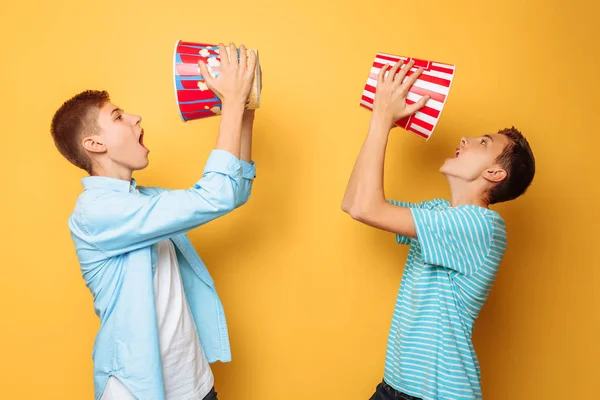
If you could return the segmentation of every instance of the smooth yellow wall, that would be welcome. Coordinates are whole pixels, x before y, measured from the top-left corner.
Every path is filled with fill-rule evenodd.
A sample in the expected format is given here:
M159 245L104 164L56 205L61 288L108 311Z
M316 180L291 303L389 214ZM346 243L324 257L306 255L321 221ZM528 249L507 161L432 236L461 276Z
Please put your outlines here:
M206 158L215 142L218 119L181 123L175 105L172 83L172 53L175 40L242 43L259 48L264 75L263 105L257 116L254 155L259 168L253 196L245 207L190 234L215 279L228 316L234 362L214 366L217 388L222 400L367 399L382 377L388 329L407 251L395 244L394 235L356 224L339 209L344 189L371 115L358 104L374 54L386 52L458 64L456 78L440 123L429 143L398 129L391 135L386 168L386 195L391 198L413 201L448 195L447 186L437 170L444 157L451 155L461 135L478 135L514 124L527 134L537 157L538 172L529 194L516 202L496 207L508 223L509 245L497 282L475 328L474 343L480 359L485 399L597 399L600 392L600 319L598 237L599 72L597 7L592 1L446 1L410 2L288 1L158 2L155 9L147 1L62 1L59 5L41 1L4 3L0 18L2 139L0 143L2 250L0 280L0 399L91 399L93 390L91 350L98 325L90 295L81 277L67 225L84 174L61 158L50 139L49 124L54 111L67 97L87 88L107 89L120 107L143 116L151 160L150 168L135 175L140 183L178 188L189 187L200 177Z

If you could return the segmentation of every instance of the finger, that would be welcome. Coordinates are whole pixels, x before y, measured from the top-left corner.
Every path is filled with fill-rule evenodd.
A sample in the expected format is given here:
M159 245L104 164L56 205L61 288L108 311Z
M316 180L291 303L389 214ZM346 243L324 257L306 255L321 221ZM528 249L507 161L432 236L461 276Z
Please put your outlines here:
M393 81L398 71L404 64L403 60L400 60L393 66L388 75L387 80L388 81Z
M414 65L414 60L410 60L407 64L405 64L399 73L395 80L395 86L398 87L401 85L408 72L411 70Z
M239 66L239 61L238 52L236 47L232 41L229 45L229 51L230 51L229 55L229 59L231 64L238 64Z
M247 50L245 46L241 44L240 49L240 54L239 61L240 65L245 69L247 65Z
M253 75L254 75L256 67L257 61L257 55L255 51L254 50L250 50L249 52L248 50L248 72Z
M403 88L407 91L409 90L418 78L422 73L423 72L423 68L419 68L416 72L411 75L403 84Z
M219 47L220 61L222 66L225 67L228 65L229 65L229 57L226 49L224 45L224 44L221 43L218 45Z
M199 61L198 65L199 65L200 72L206 84L210 87L211 87L213 82L213 78L208 71L206 64L202 61Z
M389 64L385 64L380 70L378 76L378 84L382 84L384 82L385 78L385 74L388 68L389 68Z
M260 79L259 82L259 90L263 91L262 90L263 88L263 82L262 78L263 74L262 72L262 68L259 62L258 63L257 55L255 55L255 63L259 64L258 65L258 75Z
M407 107L406 110L411 115L415 113L425 106L427 102L431 98L428 96L422 96L420 100L413 104Z

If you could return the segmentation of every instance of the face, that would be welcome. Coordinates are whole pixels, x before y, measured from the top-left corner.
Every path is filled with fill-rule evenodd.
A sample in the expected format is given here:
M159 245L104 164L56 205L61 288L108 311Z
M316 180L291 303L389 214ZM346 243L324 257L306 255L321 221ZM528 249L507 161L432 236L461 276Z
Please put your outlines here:
M441 172L448 177L453 177L470 182L482 178L492 182L499 182L506 178L506 172L501 166L496 163L497 158L501 155L505 147L509 143L509 139L505 135L499 134L493 134L491 135L486 135L476 138L462 138L459 145L456 150L454 157L447 159L440 169Z
M84 138L84 147L90 152L104 154L104 160L108 159L110 162L110 168L116 168L122 170L131 172L145 168L148 164L148 155L149 151L144 145L144 131L141 127L142 118L139 116L128 114L110 102L106 102L100 109L98 120L100 130L98 134L89 138Z

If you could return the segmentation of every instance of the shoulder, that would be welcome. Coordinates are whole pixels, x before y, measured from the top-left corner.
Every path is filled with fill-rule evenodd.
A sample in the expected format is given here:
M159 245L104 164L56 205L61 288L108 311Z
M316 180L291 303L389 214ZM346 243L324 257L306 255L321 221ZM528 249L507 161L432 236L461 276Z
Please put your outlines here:
M126 197L132 194L127 192L126 192L107 189L95 188L93 189L88 189L83 192L78 196L75 207L75 211L82 211L87 210L91 207L95 207L104 203L107 203L113 199L118 200Z
M110 193L106 191L98 189L94 189L92 190L84 190L77 198L73 212L71 218L80 214L84 213L98 201Z
M425 209L434 210L444 210L450 207L450 203L448 200L441 198L434 198L434 199L423 201L421 204L421 208Z
M89 225L102 224L107 220L119 215L123 209L129 208L138 196L134 193L109 189L97 188L86 190L79 195L76 202L74 210L69 219L71 225L91 226Z
M93 189L89 190L84 190L77 198L74 209L69 218L68 223L71 231L80 237L82 232L88 233L88 228L86 222L88 220L96 214L98 207L97 205L102 203L102 199L111 193L101 189Z
M465 240L480 240L491 245L495 243L505 244L506 240L506 230L504 221L500 215L496 212L487 208L470 205L464 205L466 206L452 207L442 211L445 216L444 220L448 221L448 224L454 227L454 229L462 233Z
M492 245L499 247L503 252L506 248L507 240L507 231L505 222L501 215L495 211L491 210L487 210L487 220L490 227L492 239Z
M505 223L500 214L487 208L475 206L464 206L460 207L457 207L458 212L461 217L468 221L475 222L489 230L491 235L505 235L506 233Z

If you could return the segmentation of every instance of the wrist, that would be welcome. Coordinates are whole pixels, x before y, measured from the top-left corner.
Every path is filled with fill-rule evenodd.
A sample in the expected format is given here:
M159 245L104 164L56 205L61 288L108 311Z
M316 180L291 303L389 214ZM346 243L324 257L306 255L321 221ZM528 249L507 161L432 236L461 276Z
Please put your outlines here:
M222 103L222 108L224 112L225 110L232 111L239 111L240 113L244 113L245 107L245 102L240 100L223 100Z
M384 130L389 132L394 126L394 118L390 115L380 112L374 112L371 118L370 125L371 130L375 130L377 131Z
M373 112L372 116L372 120L375 120L380 122L389 123L393 124L394 120L392 113L385 111L374 109Z

